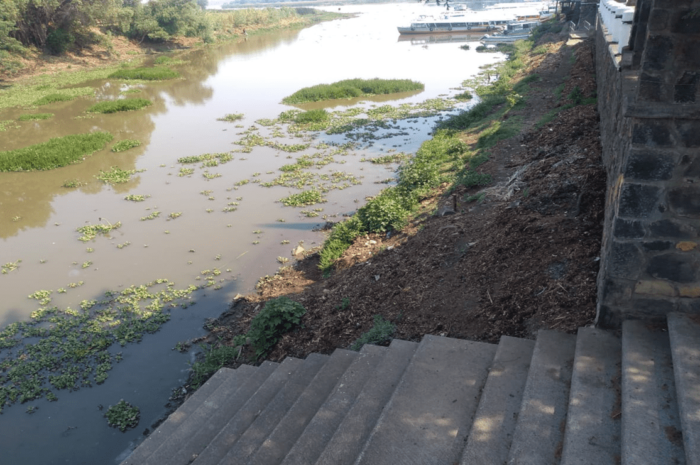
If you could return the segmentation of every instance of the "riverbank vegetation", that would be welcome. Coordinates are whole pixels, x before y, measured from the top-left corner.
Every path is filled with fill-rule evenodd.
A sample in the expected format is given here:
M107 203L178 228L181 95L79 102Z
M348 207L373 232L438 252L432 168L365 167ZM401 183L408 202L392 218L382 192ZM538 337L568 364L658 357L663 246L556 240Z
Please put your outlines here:
M424 90L424 84L406 79L382 79L376 78L367 80L363 79L351 79L339 81L331 84L321 84L301 89L290 96L284 98L281 102L288 105L339 99L345 99L377 95L382 95L420 90Z
M126 111L133 111L152 105L152 101L145 99L121 99L117 100L100 102L89 107L86 111L89 113L100 113L107 114Z
M280 296L287 296L307 309L300 326L281 337L265 358L277 361L287 356L304 357L312 352L329 353L339 347L360 347L363 342L398 338L416 341L429 334L497 342L501 335L529 337L541 328L571 331L592 321L595 314L595 285L604 201L605 172L601 165L590 41L571 47L557 31L560 25L554 21L533 39L509 46L507 61L484 68L482 75L464 82L465 91L480 99L471 109L439 121L432 140L424 142L414 157L404 161L397 173L396 183L369 201L350 218L334 225L322 247L309 252L292 267L283 265L275 275L261 278L255 293L236 300L231 310L211 324L211 334L202 341L211 344L210 351L238 346L235 357L220 364L230 366L263 359L237 335L245 334L260 307ZM342 127L350 135L355 127L371 133L371 125L363 115L356 120L331 112L329 122L296 124L297 113L278 117L300 128L320 127L329 134ZM537 123L550 112L578 101L580 105L556 111L554 118L540 127ZM294 162L288 172L299 173L303 168ZM341 117L347 118L341 126L334 123Z
M119 37L130 41L129 53L152 47L163 49L183 47L181 41L188 47L198 43L211 43L242 35L243 28L249 33L276 28L300 27L344 15L305 8L269 8L228 11L216 10L205 11L206 0L154 0L147 3L110 0L86 0L78 3L64 2L44 2L40 6L20 0L8 0L0 3L0 75L12 76L22 74L23 70L35 68L37 63L47 62L56 63L46 56L64 56L79 53L81 59L73 60L77 64L85 63L85 51L92 52L103 62L106 55L120 61Z
M48 170L64 166L80 161L85 157L103 148L113 139L112 135L106 132L95 132L87 134L73 135L53 138L46 142L14 150L0 152L0 172L19 171Z

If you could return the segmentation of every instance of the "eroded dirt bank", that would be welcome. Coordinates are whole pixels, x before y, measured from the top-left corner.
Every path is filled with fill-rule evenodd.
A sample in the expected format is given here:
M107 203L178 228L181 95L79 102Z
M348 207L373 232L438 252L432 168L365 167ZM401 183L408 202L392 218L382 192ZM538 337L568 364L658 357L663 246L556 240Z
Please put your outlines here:
M540 78L529 84L525 105L504 115L503 119L521 118L520 133L491 147L488 161L477 169L493 176L493 182L485 188L447 187L423 203L426 210L399 233L359 237L338 262L332 276L324 278L318 268L318 256L311 253L292 267L282 268L276 276L261 279L257 293L236 300L229 311L208 325L211 334L199 343L231 344L233 336L247 332L251 320L269 299L285 295L307 308L300 327L284 335L267 358L276 361L288 356L303 357L313 352L330 353L336 348L345 348L372 327L376 314L396 325L395 338L419 341L425 333L497 343L501 335L533 338L537 330L544 328L571 332L594 321L596 298L596 280L602 229L605 188L596 106L592 40L575 43L564 36L550 35L541 38L539 52L531 55L520 77L536 74ZM479 128L461 133L460 138L476 148ZM231 366L255 360L253 350L245 350ZM469 200L479 193L482 201Z

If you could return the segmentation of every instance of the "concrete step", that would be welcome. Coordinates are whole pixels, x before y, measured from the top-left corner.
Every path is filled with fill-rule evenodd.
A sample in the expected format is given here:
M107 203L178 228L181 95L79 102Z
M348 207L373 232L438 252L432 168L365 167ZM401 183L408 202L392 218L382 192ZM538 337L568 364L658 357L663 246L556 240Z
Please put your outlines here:
M188 463L192 454L184 455L188 451L195 449L197 454L217 434L219 429L225 424L277 368L278 364L264 361L245 382L238 386L222 385L210 399L205 403L192 415L191 419L178 428L170 437L144 464L151 465L171 464L179 460Z
M669 337L665 327L648 322L627 320L623 324L622 349L622 418L621 465L640 465L685 464L685 454L682 443L680 418L678 412L673 366Z
M506 463L512 440L535 345L535 341L510 337L502 336L480 400L478 408L460 461L461 465L486 464L501 464Z
M569 393L576 341L576 336L541 329L538 334L523 397L522 403L512 441L508 461L512 465L554 465L559 464L563 441L569 397Z
M476 409L481 389L484 384L496 351L496 345L426 335L418 348L401 381L381 416L356 464L384 464L395 463L424 465L442 463L444 454L449 452L458 431L470 422Z
M178 452L178 457L167 465L186 465L199 459L201 453L205 456L201 459L206 463L210 459L223 456L227 451L235 443L251 424L293 376L302 365L304 360L293 358L286 358L234 415L229 417L228 421L211 434L203 435L200 440L188 445L185 449Z
M174 412L147 437L121 465L141 464L167 440L172 433L180 427L200 406L210 396L224 383L238 384L247 378L256 368L244 365L236 370L225 368L218 371L197 390Z
M668 327L673 361L677 400L682 428L682 433L687 465L700 465L700 317L696 315L679 314L673 313L668 315Z
M570 390L569 403L561 465L587 465L593 463L597 465L619 465L621 449L621 391L621 340L610 332L593 328L579 328Z
M261 464L270 465L280 463L302 433L317 411L338 383L346 370L359 355L357 352L340 349L336 349L331 356L328 362L324 365L277 426L253 455L249 459L248 463L255 465Z
M364 345L359 355L345 372L340 381L315 414L283 461L284 465L306 465L314 463L318 458L340 423L354 403L369 378L375 374L375 369L387 353L387 348L372 345Z
M224 463L244 463L253 452L258 448L287 412L314 377L327 361L329 357L325 355L311 354L306 359L302 365L293 373L287 382L233 445L226 452L225 444L221 447L217 447L216 440L226 443L232 440L229 436L219 435L198 457L194 463L198 465L210 465L217 464L220 460Z
M348 412L319 458L316 464L350 465L355 461L376 423L385 405L393 393L418 346L416 343L394 339L391 343L386 354L377 367L374 373L369 379L352 407Z

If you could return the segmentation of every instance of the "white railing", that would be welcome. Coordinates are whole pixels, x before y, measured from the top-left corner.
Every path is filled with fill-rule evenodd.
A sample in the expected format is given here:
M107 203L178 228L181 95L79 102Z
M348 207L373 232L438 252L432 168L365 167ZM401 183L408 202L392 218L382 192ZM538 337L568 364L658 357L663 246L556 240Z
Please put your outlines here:
M635 8L634 6L627 6L614 0L600 0L599 11L602 21L612 38L611 43L618 43L620 49L628 44L632 26Z

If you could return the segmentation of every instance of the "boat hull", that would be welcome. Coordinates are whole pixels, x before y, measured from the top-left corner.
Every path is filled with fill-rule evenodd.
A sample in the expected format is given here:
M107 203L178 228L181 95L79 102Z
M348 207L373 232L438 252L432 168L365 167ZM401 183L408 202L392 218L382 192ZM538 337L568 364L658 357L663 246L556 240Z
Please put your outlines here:
M454 33L458 32L467 33L473 33L488 32L498 30L500 28L496 28L484 26L469 27L457 26L439 26L435 25L424 28L397 27L398 33L406 35L448 33Z

